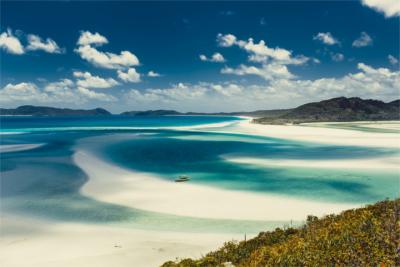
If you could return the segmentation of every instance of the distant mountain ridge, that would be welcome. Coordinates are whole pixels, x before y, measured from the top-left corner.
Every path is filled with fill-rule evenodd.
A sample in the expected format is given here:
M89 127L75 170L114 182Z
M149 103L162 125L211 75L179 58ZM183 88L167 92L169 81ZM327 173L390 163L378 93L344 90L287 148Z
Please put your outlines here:
M253 120L257 123L269 124L300 123L309 122L350 121L381 120L400 120L400 100L396 100L391 102L386 103L382 101L369 99L365 100L357 97L350 98L342 97L338 97L327 100L305 104L293 109L282 115L274 117L264 117Z
M213 113L191 112L180 112L173 110L159 110L137 111L132 111L122 112L121 115L130 116L161 116L184 115L188 116L193 115L202 115L225 116L240 116L259 117L263 116L264 117L273 117L284 114L292 109L282 109L280 110L260 110L249 112L219 112Z
M396 100L391 102L386 103L382 101L369 99L366 100L356 97L351 98L341 97L305 104L293 109L264 110L260 110L249 112L227 112L211 113L189 112L184 113L173 110L163 110L129 111L123 112L119 115L128 116L160 116L183 115L203 115L226 116L247 116L257 118L253 121L257 123L270 124L301 123L306 122L350 121L381 120L400 120L400 100ZM44 116L104 116L113 115L108 111L102 108L88 109L77 109L59 108L39 106L26 105L13 109L8 109L0 108L0 115L21 115Z
M111 113L105 109L99 108L91 109L87 110L83 109L56 108L52 107L40 106L24 105L26 106L21 106L14 109L8 109L0 108L0 115L20 115L43 116L54 116L85 115L92 116L107 115L111 115Z

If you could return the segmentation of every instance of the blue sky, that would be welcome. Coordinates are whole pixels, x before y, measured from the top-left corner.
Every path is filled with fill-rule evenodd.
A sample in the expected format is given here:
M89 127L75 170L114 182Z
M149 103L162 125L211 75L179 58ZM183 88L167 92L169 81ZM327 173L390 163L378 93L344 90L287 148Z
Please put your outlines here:
M1 65L0 106L11 107L27 104L90 108L100 106L114 111L168 108L184 111L227 111L284 108L336 96L357 96L388 101L398 98L400 85L399 62L399 22L400 4L393 0L365 0L359 1L318 2L314 1L278 2L124 2L1 2Z

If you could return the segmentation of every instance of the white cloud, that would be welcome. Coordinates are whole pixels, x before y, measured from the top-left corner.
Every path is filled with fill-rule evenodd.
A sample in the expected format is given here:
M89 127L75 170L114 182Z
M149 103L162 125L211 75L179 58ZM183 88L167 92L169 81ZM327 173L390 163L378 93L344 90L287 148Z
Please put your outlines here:
M126 71L128 72L124 72L120 70L117 71L118 75L119 78L125 82L128 82L137 83L141 81L140 79L140 75L136 70L135 68L130 68Z
M54 93L65 90L69 90L70 88L74 86L74 82L72 80L68 79L61 79L60 81L56 82L52 82L45 85L44 90L46 92Z
M75 83L68 79L63 79L58 81L45 84L40 89L35 83L28 83L24 82L15 84L8 84L0 90L0 102L14 105L23 104L41 103L44 104L69 103L73 105L79 105L87 102L91 100L107 101L106 102L117 100L114 96L102 93L98 93L82 87L76 87Z
M218 40L220 46L227 47L236 45L237 46L245 51L250 54L248 59L252 62L264 63L272 63L286 65L301 65L306 63L310 59L302 55L293 58L292 51L285 49L279 47L273 48L268 47L265 41L261 40L257 43L255 43L253 38L250 38L246 41L237 39L234 35L230 34L224 35L220 33L217 37L217 42Z
M11 30L7 30L7 32L4 32L0 34L0 48L11 54L21 55L25 53L24 48L19 39L17 38L13 35Z
M81 34L77 42L77 45L80 46L91 45L95 45L99 46L105 44L109 43L108 42L107 38L103 36L96 32L94 34L88 31L81 31Z
M253 66L247 66L242 64L237 68L233 69L233 68L226 67L221 70L221 73L226 74L232 74L241 76L244 75L254 75L259 76L265 80L284 79L291 79L295 77L294 75L289 72L287 66L278 64L270 64L264 65L260 68Z
M400 61L395 57L391 55L388 55L388 59L390 63L390 64L395 65Z
M93 34L87 31L82 31L80 37L77 42L78 46L74 51L80 55L82 59L87 61L95 66L110 69L119 69L132 67L140 64L138 58L132 53L128 51L121 51L120 54L116 54L108 52L101 52L91 45L98 46L109 42L104 36L103 36L98 33Z
M277 47L278 48L269 48L266 44L264 40L260 40L259 43L254 43L254 41L251 37L247 42L243 41L239 42L238 45L242 48L248 52L252 53L257 56L271 58L275 60L285 61L289 61L291 57L291 51Z
M255 63L255 66L251 66L242 64L235 68L229 67L224 67L220 72L224 74L232 74L241 76L246 75L256 75L266 80L283 79L292 79L296 76L289 71L287 65L302 65L307 63L311 59L303 55L293 56L293 52L286 49L278 47L273 48L269 47L264 40L260 40L258 43L254 42L253 38L249 38L247 41L238 39L231 34L223 35L218 33L217 40L219 40L221 46L229 47L230 46L236 46L245 51L249 54L248 61ZM209 60L203 55L203 59Z
M329 32L323 33L321 32L319 33L313 37L314 40L318 40L327 45L332 45L339 44L339 41Z
M224 35L220 33L217 36L217 42L219 46L224 47L229 47L235 45L237 41L236 36L235 36L231 34L226 34Z
M361 33L360 37L353 41L352 46L355 47L362 47L371 46L373 43L373 39L365 32L361 32Z
M77 90L79 93L81 95L89 99L91 99L103 101L108 102L112 101L116 101L116 99L114 96L103 93L99 93L89 89L82 87L78 87Z
M147 76L150 77L159 77L162 75L156 72L151 70L151 71L148 72Z
M308 102L342 96L351 97L356 96L366 98L374 98L389 101L397 98L400 93L400 71L395 71L385 68L375 68L360 62L357 66L358 71L336 78L325 78L310 80L303 80L295 78L284 78L277 71L279 78L266 80L265 84L248 84L244 82L232 82L210 83L200 82L195 84L179 83L166 88L131 89L119 93L118 98L126 104L134 104L137 109L161 108L174 109L185 111L229 111L267 109L293 107ZM65 79L50 83L45 83L41 89L33 83L6 84L0 91L0 102L10 105L41 103L51 104L56 103L71 103L71 105L81 105L90 101L99 101L106 102L117 101L116 97L110 94L100 93L81 86L77 86L72 80ZM246 66L241 69L243 72L256 73L260 71Z
M88 88L109 88L118 85L119 83L115 80L111 78L105 79L98 76L93 76L91 73L87 72L81 72L77 71L73 73L74 77L78 78L77 83L78 86Z
M144 109L153 108L171 108L189 111L226 111L249 110L293 107L308 102L321 100L339 96L371 98L372 94L374 98L389 101L399 97L400 89L400 71L391 71L385 68L375 68L359 62L358 66L359 72L351 73L339 78L324 78L312 80L286 79L273 79L262 85L250 85L230 82L218 83L176 84L169 88L145 89L141 90L135 89L127 91L123 97L129 104L134 103L136 107Z
M48 53L62 53L63 49L60 48L55 41L49 38L46 39L46 41L42 40L38 35L30 34L27 37L28 41L28 45L25 49L34 51L36 50L40 50L44 51Z
M384 13L385 17L390 17L399 16L400 14L400 1L396 0L362 0L363 5L365 5L379 12Z
M207 56L203 55L203 54L199 56L200 60L205 61L221 63L226 61L222 54L221 54L217 52L218 53L214 53L209 59Z
M336 62L340 62L344 60L344 58L345 58L343 54L339 53L331 53L331 59Z
M134 66L139 65L139 60L135 55L128 51L122 51L119 55L117 54L106 52L100 52L95 48L88 45L78 47L75 51L81 56L81 58L87 61L95 66L110 69L120 69L126 67Z
M4 87L0 90L0 96L1 102L10 101L10 102L15 101L29 101L44 100L47 98L46 94L41 93L38 89L35 84L22 82L23 83L13 84L9 83Z

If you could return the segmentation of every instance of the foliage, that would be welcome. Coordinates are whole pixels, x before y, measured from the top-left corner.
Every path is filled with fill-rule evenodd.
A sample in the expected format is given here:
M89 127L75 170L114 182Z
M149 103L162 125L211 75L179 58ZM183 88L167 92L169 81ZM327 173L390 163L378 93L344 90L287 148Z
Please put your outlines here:
M306 224L302 227L297 229L290 228L285 230L278 228L271 232L263 232L251 240L238 242L228 242L221 248L197 260L185 259L179 262L170 261L163 264L162 267L223 266L246 266L356 266L400 266L399 246L400 234L399 212L400 198L393 201L387 200L362 208L345 211L338 215L329 215L319 219L314 216L308 216Z

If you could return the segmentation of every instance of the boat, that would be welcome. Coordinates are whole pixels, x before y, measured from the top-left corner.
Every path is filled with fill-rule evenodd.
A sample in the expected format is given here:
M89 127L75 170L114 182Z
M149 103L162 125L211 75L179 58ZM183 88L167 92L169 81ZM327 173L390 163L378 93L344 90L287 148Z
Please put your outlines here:
M179 177L175 179L175 182L185 182L190 180L190 177L186 175L180 175Z

